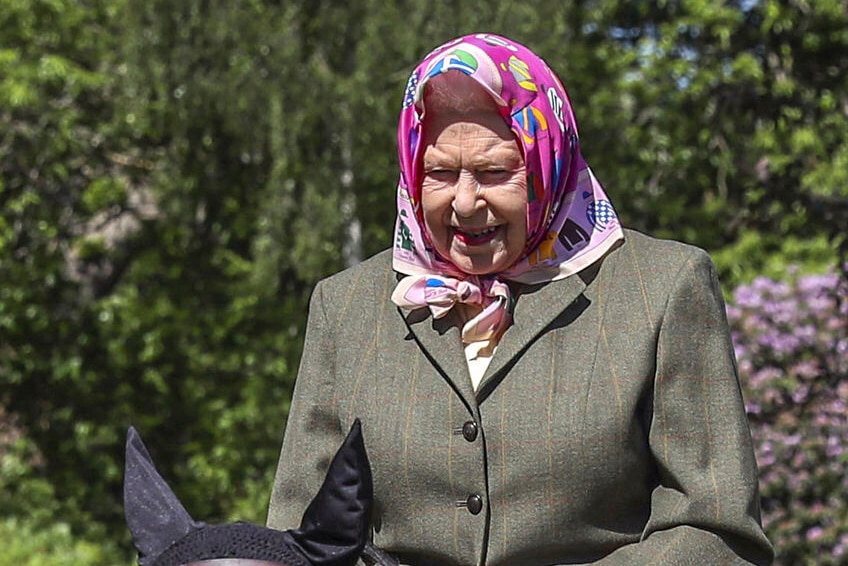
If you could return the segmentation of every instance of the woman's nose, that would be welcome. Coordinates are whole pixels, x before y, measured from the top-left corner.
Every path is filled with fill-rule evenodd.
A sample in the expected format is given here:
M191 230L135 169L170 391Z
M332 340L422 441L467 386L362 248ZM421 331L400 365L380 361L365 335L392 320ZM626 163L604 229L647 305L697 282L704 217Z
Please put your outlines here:
M458 216L468 218L472 216L485 203L481 197L480 187L478 181L472 173L467 171L462 171L457 181L452 207Z

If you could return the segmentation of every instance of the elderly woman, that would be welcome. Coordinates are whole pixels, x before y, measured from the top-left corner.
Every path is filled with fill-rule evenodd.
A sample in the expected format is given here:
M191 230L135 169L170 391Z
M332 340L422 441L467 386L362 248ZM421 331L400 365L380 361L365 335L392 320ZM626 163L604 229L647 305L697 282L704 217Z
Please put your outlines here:
M773 553L760 525L756 468L719 286L709 256L697 248L622 229L609 199L581 155L574 115L561 81L538 56L520 44L498 36L479 34L458 38L432 51L413 71L405 93L398 131L400 167L394 247L318 284L313 293L304 349L270 507L268 526L291 529L317 487L349 421L360 417L373 469L375 506L371 519L373 542L410 565L686 564L769 564Z

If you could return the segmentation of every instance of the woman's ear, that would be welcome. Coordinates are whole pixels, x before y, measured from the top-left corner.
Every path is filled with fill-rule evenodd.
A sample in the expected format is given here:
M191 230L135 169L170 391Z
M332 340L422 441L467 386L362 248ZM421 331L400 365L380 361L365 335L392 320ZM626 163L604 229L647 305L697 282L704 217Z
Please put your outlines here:
M139 566L146 566L150 563L174 542L191 531L203 527L203 523L194 521L165 481L158 472L141 438L134 427L129 427L127 434L124 485L124 509L126 521L135 545L139 552Z

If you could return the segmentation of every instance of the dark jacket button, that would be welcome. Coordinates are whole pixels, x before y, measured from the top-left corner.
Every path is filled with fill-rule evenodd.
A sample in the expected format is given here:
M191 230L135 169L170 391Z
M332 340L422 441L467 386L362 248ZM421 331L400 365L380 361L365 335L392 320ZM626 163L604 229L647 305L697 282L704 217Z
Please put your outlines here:
M482 509L483 505L482 499L478 494L473 494L468 497L466 502L468 510L471 514L476 515L480 513Z
M469 421L463 424L462 430L462 434L465 439L469 442L473 442L477 438L478 434L478 426L476 422L472 421Z

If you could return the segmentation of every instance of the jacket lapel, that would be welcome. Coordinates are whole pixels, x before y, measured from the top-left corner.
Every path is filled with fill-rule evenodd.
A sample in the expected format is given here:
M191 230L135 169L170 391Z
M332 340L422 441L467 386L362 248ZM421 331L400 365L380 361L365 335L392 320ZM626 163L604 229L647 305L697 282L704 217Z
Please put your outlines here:
M404 319L411 334L430 361L462 398L471 412L476 412L475 394L472 387L471 380L460 335L460 325L456 324L455 313L452 312L440 319L434 319L427 308L423 308L408 312L398 309Z
M581 275L572 275L562 280L540 285L523 288L516 301L512 325L504 334L481 382L476 394L477 402L482 401L498 383L505 372L531 343L547 327L581 296L587 285Z
M538 335L581 296L587 285L582 275L573 275L562 280L523 288L516 302L512 325L503 336L477 391L473 390L460 334L460 325L456 324L453 312L438 321L431 316L428 309L409 311L398 309L410 332L424 353L452 386L472 411L495 387L505 372Z

